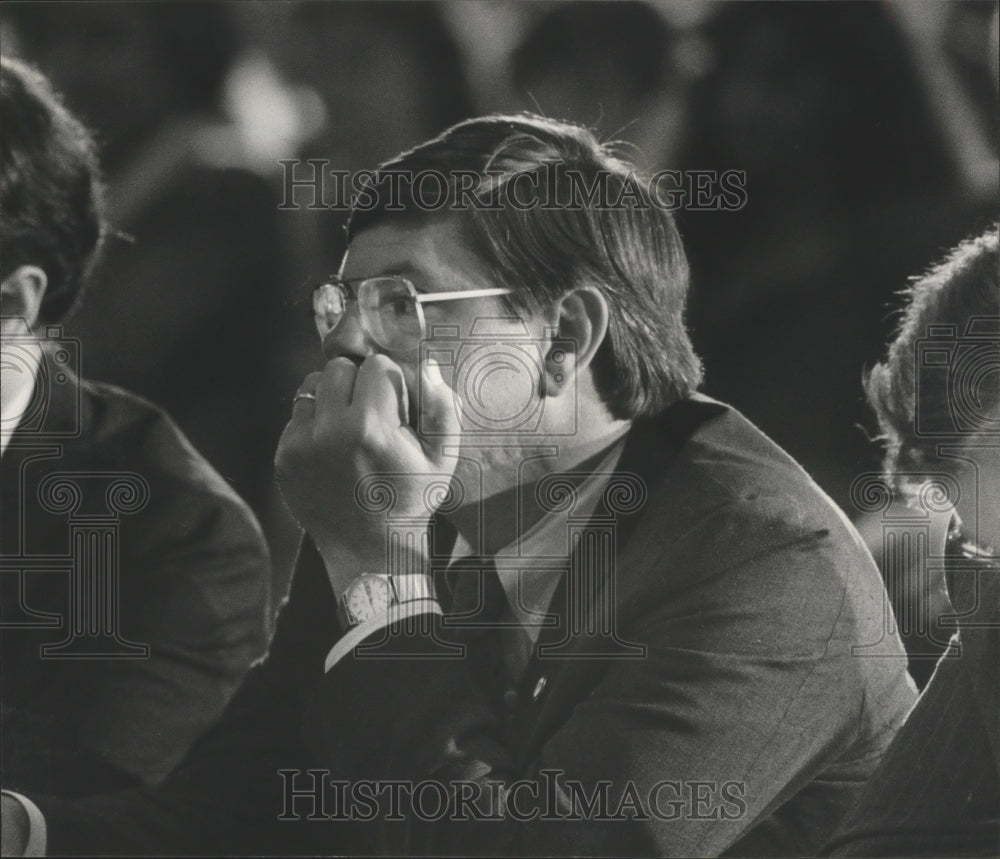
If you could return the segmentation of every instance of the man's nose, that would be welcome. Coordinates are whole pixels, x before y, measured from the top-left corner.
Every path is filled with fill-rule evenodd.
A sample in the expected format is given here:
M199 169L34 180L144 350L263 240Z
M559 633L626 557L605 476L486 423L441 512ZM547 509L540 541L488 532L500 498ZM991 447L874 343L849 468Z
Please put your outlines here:
M362 326L356 306L350 308L337 324L323 339L322 347L326 359L332 359L338 357L348 357L360 362L376 351L375 345Z

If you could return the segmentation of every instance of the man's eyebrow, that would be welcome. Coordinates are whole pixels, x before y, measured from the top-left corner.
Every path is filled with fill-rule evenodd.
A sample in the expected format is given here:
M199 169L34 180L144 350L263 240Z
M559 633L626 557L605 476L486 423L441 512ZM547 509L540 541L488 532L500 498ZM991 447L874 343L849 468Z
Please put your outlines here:
M408 261L404 261L377 269L367 276L372 277L395 275L410 278L417 292L425 293L434 291L432 287L434 279L427 271L417 264Z
M426 272L416 265L409 262L403 262L384 267L373 272L369 276L387 276L394 275L416 277L423 279L427 278Z

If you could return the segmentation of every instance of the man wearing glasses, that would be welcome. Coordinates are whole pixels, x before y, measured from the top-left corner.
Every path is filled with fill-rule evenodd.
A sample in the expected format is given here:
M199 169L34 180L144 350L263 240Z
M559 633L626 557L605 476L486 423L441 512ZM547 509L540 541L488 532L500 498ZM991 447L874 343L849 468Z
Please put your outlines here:
M688 269L673 219L623 162L584 129L534 116L470 119L382 167L365 207L354 210L342 270L312 293L326 364L302 382L277 454L277 475L287 502L308 533L267 660L253 670L223 719L159 791L78 803L37 799L56 852L360 852L400 855L808 854L824 842L900 725L914 698L877 570L854 530L798 466L734 410L695 393L702 374L683 324ZM416 182L387 185L438 170L445 183Z

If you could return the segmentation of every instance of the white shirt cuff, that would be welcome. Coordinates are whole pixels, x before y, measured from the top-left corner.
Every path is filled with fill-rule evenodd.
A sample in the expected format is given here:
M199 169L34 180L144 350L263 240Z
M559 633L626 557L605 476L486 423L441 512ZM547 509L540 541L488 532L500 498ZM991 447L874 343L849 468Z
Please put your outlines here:
M329 653L325 661L324 672L328 671L370 635L399 621L422 614L443 614L442 609L435 599L423 599L410 601L393 606L390 610L372 618L350 629L343 637L339 639Z
M46 853L47 831L44 817L36 805L28 798L18 793L4 789L2 793L15 799L21 804L27 815L29 823L28 836L22 855L26 857L44 857Z

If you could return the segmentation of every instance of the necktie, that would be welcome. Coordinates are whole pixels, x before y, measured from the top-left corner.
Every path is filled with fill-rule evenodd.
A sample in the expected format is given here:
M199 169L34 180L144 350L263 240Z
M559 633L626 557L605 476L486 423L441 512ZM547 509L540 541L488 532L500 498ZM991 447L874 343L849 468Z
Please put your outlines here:
M507 598L499 579L493 557L473 557L460 560L449 567L444 576L451 596L447 620L454 632L456 640L466 645L466 655L475 676L491 699L497 702L502 701L505 688L505 671L501 635L504 616L508 607Z
M444 574L451 599L448 613L453 616L456 628L468 629L474 633L494 626L506 607L506 596L500 583L495 563L490 556L474 556L454 562Z

